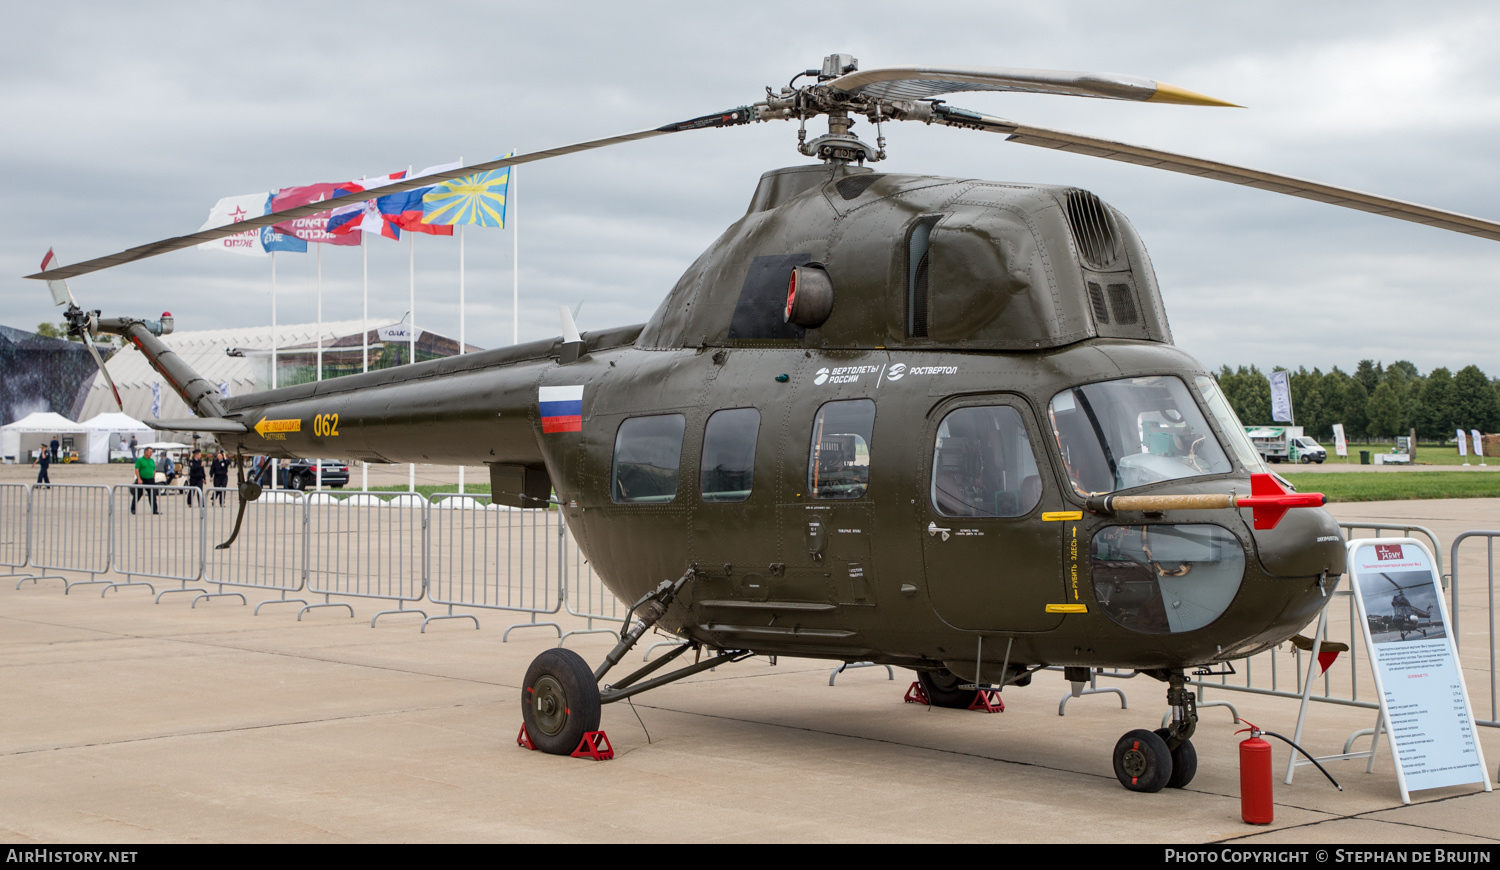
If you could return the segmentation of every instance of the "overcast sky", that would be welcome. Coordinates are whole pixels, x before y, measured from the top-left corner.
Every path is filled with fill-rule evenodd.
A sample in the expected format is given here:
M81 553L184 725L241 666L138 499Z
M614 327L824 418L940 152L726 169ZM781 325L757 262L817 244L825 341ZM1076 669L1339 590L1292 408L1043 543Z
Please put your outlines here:
M855 54L863 68L904 64L986 65L1120 72L1157 79L1248 106L1244 111L1011 94L957 94L950 102L990 114L1314 179L1487 218L1499 218L1500 16L1487 4L1343 4L868 2L750 3L723 12L698 3L496 4L492 3L6 4L0 16L0 155L8 206L0 211L0 323L25 328L59 317L41 283L25 281L50 245L69 263L197 229L218 197L554 146L663 124L752 102L836 50ZM1207 364L1352 366L1361 358L1413 360L1422 371L1473 364L1500 376L1495 290L1500 244L1389 219L1162 171L1006 143L1003 136L909 124L888 126L888 171L1076 185L1092 190L1130 217L1150 249L1178 344ZM557 335L556 305L582 303L583 330L644 321L684 269L745 207L761 172L798 163L794 123L693 132L550 161L518 171L522 340ZM181 331L270 322L269 262L191 249L73 280L74 295L109 314L174 312ZM510 342L512 232L472 228L467 241L468 342L488 347ZM417 326L458 335L458 240L419 236L416 243ZM369 240L371 316L400 318L408 307L407 242ZM360 250L328 247L323 253L324 319L360 316ZM279 321L315 320L314 255L277 256Z

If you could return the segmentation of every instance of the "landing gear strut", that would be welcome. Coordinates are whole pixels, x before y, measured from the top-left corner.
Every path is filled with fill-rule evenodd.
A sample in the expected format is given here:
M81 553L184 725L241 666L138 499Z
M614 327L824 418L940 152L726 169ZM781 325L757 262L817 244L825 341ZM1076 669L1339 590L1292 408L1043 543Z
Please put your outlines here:
M1182 788L1189 784L1196 774L1197 762L1196 752L1190 741L1197 725L1196 694L1186 688L1186 679L1182 672L1176 670L1165 677L1169 685L1167 699L1172 711L1172 723L1170 727L1152 731L1141 729L1128 732L1116 744L1113 755L1113 766L1118 779L1126 788L1135 791L1154 793L1165 787Z
M676 581L665 581L635 603L625 617L621 639L597 670L591 671L582 657L568 649L549 649L532 660L522 690L523 721L534 746L551 754L567 755L573 753L586 733L599 730L602 706L729 662L739 661L752 655L746 651L723 651L712 657L652 679L643 679L692 649L701 653L702 646L696 642L683 644L611 685L600 682L604 676L666 612L680 590L696 575L692 568Z

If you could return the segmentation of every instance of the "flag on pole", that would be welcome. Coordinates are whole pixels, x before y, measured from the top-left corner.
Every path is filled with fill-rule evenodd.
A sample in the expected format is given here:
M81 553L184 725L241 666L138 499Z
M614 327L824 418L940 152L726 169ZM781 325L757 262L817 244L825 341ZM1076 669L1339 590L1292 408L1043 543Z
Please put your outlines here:
M1473 454L1482 458L1484 457L1482 437L1479 429L1472 429L1470 432L1472 438L1471 445Z
M281 252L287 252L306 253L308 243L296 237L279 233L271 226L261 227L259 240L262 248L268 253Z
M1289 385L1289 371L1274 371L1267 376L1270 383L1271 395L1272 418L1273 422L1293 422L1292 407Z
M270 199L270 193L253 194L227 197L220 199L211 210L206 222L200 227L200 231L236 223L266 214ZM221 250L248 256L263 256L267 251L258 244L258 234L254 231L247 231L233 236L201 243L197 247L208 250Z
M431 225L447 225L470 224L501 228L505 226L506 202L512 166L455 179L440 184L423 197L423 223Z
M372 232L394 240L399 238L399 232L395 226L391 225L374 200L336 208L330 212L326 230L333 235L346 235L356 232ZM334 195L343 195L348 193L369 191L405 177L406 171L399 171L388 175L366 178L340 185Z
M328 232L329 212L325 212L275 225L276 232L293 236L306 242L347 246L359 245L361 238L355 234L335 235ZM320 183L311 185L279 189L273 194L271 200L271 212L280 211L332 198L341 185L333 183Z
M1465 431L1462 429L1457 429L1456 432L1457 437L1458 455L1462 457L1467 457L1467 440Z
M423 197L434 190L433 185L379 198L377 205L387 221L399 228L414 232L436 235L451 236L453 232L451 226L423 224ZM410 178L417 178L462 167L461 161L431 166L411 174Z

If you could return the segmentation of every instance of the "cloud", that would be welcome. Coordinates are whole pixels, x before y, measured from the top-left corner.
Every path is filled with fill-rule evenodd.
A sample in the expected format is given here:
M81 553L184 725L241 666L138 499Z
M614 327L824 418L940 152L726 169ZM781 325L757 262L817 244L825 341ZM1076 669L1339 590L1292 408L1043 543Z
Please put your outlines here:
M9 9L0 36L0 110L8 120L0 151L9 204L0 219L0 284L9 323L25 328L56 317L43 288L23 280L51 244L70 262L195 229L218 197L590 139L749 103L833 51L853 52L865 67L922 62L1122 71L1244 102L1250 110L1215 110L1017 95L965 94L952 102L1002 116L1211 157L1495 218L1500 176L1492 158L1500 96L1496 14L1477 2L1420 10L1393 1L1330 9L1285 2L1244 7L1160 4L1149 14L1122 14L1117 3L1029 3L833 3L811 18L800 3L773 3L722 10L684 3L595 4L514 11L479 3L435 3L415 18L409 3L346 7L275 3L238 8L147 2L118 7L65 3ZM1352 366L1360 357L1409 358L1423 369L1472 363L1500 375L1500 354L1488 319L1494 243L1210 181L1007 144L999 136L910 125L887 125L890 171L1068 184L1089 188L1130 216L1152 251L1178 344L1208 364ZM556 304L583 302L586 328L646 320L683 269L743 210L761 171L796 163L795 124L694 132L551 161L519 170L522 339L556 334ZM269 263L187 250L72 282L81 299L112 312L172 310L184 330L269 321ZM473 231L465 243L470 342L491 347L510 341L510 233ZM417 239L418 321L457 334L457 242ZM409 304L407 245L375 240L369 249L371 314L399 317ZM324 317L358 317L364 281L357 249L323 252ZM279 320L313 318L314 256L277 258Z

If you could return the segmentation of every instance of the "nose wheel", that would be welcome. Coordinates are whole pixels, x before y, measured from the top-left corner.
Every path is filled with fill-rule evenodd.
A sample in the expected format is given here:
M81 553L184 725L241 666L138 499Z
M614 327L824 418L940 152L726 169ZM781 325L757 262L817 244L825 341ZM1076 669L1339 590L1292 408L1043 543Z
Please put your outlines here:
M1117 778L1124 787L1133 791L1153 793L1165 788L1183 788L1191 782L1197 771L1197 754L1190 740L1197 723L1195 694L1187 690L1185 678L1180 672L1169 675L1168 701L1173 711L1172 727L1151 731L1143 729L1134 730L1121 737L1114 747L1113 765Z

